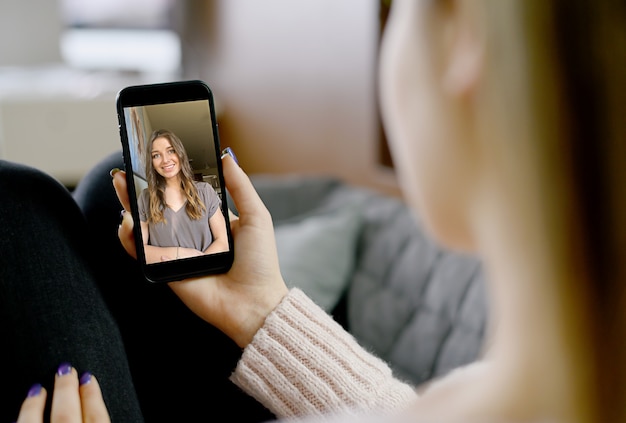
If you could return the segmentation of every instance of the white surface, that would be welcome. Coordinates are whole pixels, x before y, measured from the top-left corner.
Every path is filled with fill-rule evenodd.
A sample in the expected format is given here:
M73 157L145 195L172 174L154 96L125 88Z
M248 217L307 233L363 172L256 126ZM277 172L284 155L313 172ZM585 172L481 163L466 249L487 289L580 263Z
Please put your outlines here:
M11 65L18 65L25 66L61 62L58 40L63 28L62 19L58 1L52 0L0 0L0 66Z
M181 47L178 35L172 31L168 30L136 29L126 30L114 29L74 29L66 30L62 35L60 41L62 56L65 62L74 67L84 69L117 70L128 70L161 75L173 75L180 71L181 59Z
M60 67L47 68L0 68L0 158L36 167L52 175L68 186L75 185L85 173L104 157L112 152L121 150L115 104L116 92L125 85L140 82L123 79L119 76L102 74L86 73Z
M67 185L74 186L85 173L106 155L121 149L117 128L117 120L112 97L88 100L67 98L36 100L9 100L0 102L0 158L36 167L52 175Z

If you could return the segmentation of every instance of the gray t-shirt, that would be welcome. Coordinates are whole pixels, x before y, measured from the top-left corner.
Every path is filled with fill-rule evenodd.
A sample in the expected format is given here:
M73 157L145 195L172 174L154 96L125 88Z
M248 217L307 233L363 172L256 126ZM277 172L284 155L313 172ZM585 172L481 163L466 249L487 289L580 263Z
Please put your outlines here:
M186 202L177 212L168 207L163 211L167 223L149 224L149 245L164 247L170 247L175 246L195 249L203 252L209 247L213 240L209 225L209 220L216 211L220 210L221 200L210 184L203 182L194 182L198 191L200 198L206 207L206 211L200 219L190 219L186 212ZM139 197L138 202L139 215L142 222L147 222L149 209L149 195L148 190L144 189Z

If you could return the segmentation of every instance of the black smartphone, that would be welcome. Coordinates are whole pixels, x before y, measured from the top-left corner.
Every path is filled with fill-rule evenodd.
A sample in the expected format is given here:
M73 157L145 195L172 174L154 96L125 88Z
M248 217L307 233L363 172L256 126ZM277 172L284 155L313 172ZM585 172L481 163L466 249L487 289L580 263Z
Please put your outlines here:
M197 276L226 272L232 265L234 252L221 159L219 137L213 95L206 83L196 80L130 86L117 93L116 104L132 215L135 223L134 230L138 261L147 280L154 282L170 282Z

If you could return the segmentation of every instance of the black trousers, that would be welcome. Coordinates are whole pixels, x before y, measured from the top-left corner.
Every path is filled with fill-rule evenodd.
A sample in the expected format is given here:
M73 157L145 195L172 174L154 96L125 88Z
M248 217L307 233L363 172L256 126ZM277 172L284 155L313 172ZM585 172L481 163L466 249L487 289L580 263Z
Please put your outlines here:
M228 416L229 421L256 422L273 419L274 415L231 383L228 378L241 354L240 349L225 335L190 312L166 285L155 285L144 280L135 261L126 254L116 237L121 207L114 192L109 174L110 168L123 166L120 152L103 159L71 193L55 180L38 170L0 160L0 259L0 363L4 368L0 379L1 391L10 393L0 401L0 421L13 421L29 387L36 382L42 383L50 392L56 367L63 362L70 362L79 372L90 371L98 377L113 422L209 421L218 416Z

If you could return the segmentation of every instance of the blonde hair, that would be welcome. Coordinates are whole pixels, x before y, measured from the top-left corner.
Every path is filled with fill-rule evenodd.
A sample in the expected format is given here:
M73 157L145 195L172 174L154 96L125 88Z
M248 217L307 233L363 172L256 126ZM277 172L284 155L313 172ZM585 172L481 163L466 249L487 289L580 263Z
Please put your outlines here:
M483 105L491 117L490 127L501 137L488 141L503 168L519 180L537 211L537 230L545 231L548 272L554 281L566 317L577 322L578 331L568 335L573 339L572 358L579 366L579 374L574 376L582 403L570 405L579 412L580 421L609 422L626 421L626 117L626 3L622 0L482 0L489 51L486 77L489 91Z
M206 210L206 207L200 198L194 183L193 172L186 151L182 142L172 131L161 129L153 132L146 148L146 175L148 184L149 200L149 206L148 223L167 223L164 215L164 211L167 206L165 199L165 179L154 169L152 161L152 144L158 138L166 138L170 143L179 158L179 164L181 168L180 177L180 187L184 194L187 200L185 208L188 215L191 219L200 219Z

